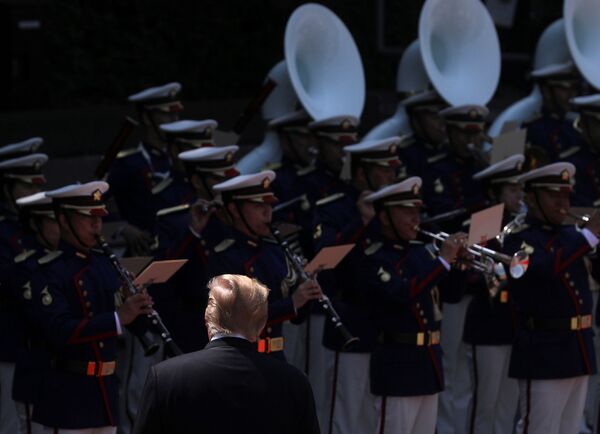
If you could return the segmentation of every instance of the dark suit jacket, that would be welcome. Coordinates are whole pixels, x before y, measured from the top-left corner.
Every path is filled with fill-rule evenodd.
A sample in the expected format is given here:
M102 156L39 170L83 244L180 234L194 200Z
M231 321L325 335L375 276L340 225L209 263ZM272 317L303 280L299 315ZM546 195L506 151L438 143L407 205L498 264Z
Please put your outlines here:
M294 367L274 358L256 352L252 344L241 338L224 338L210 342L204 350L184 355L161 363L153 367L148 374L143 394L143 399L134 430L134 434L213 434L320 434L312 390L305 375Z

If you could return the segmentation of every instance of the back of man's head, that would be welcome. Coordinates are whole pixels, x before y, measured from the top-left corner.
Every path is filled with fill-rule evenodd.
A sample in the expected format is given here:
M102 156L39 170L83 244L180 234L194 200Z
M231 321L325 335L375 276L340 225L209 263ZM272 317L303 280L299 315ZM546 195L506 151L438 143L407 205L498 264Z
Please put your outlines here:
M208 282L209 296L208 303L205 314L205 320L209 336L239 334L244 336L249 340L253 342L257 340L266 323L267 317L267 306L269 289L256 280L242 275L224 274L213 278Z

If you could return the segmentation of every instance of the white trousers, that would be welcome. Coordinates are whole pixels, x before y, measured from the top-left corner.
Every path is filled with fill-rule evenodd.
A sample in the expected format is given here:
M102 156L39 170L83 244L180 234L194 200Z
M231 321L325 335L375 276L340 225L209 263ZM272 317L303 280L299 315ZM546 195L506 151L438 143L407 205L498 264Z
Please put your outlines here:
M44 429L44 434L115 434L117 431L116 427L109 426L105 427L94 428L76 429L57 429L46 427Z
M330 379L334 393L334 399L331 403L330 411L331 421L327 431L323 431L324 434L360 434L374 432L377 424L378 415L375 404L376 397L371 394L369 374L370 353L348 353L338 352L336 356L337 360L337 368Z
M584 408L589 376L580 376L571 378L547 380L519 380L520 402L520 419L517 424L517 434L578 434Z
M518 408L519 388L517 379L508 378L508 372L511 350L511 345L496 346L478 345L473 348L474 378L475 389L471 417L472 428L470 432L474 434L509 434L513 432L516 413Z
M20 429L19 434L44 434L46 428L36 422L32 421L31 417L33 413L33 406L29 404L25 404L17 401L17 407L19 418Z
M16 402L12 398L12 388L14 375L15 363L0 362L0 434L13 434L19 432L19 419Z
M438 405L438 394L411 397L376 397L375 404L378 416L376 430L370 431L375 434L435 434Z
M458 304L443 304L443 318L441 324L441 344L443 351L443 365L445 380L445 390L440 393L439 400L439 412L437 428L437 434L466 434L468 430L473 388L471 380L472 376L471 369L472 364L470 345L465 344L462 339L466 312L472 296L465 296Z

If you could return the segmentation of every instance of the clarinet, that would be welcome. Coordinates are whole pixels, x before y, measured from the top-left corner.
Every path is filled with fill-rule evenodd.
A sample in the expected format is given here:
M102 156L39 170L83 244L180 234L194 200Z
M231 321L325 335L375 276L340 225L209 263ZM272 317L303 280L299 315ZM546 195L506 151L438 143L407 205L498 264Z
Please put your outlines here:
M359 342L359 338L353 336L343 323L339 315L327 295L323 294L321 298L317 300L322 309L324 310L329 320L340 334L344 342L343 349L347 349ZM311 279L310 276L305 272L302 259L291 249L287 240L283 239L279 230L271 224L270 229L275 239L297 274L303 282Z
M139 292L131 280L129 271L126 270L113 252L104 238L98 234L97 240L100 247L104 254L108 257L130 294L135 294ZM183 353L173 340L170 333L157 312L154 309L147 317L150 323L160 336L168 353L173 357L183 354ZM128 327L138 339L142 345L146 356L153 354L159 349L159 344L153 341L152 336L149 332L145 331L146 327L141 327L137 324L133 327ZM137 322L138 318L132 324Z

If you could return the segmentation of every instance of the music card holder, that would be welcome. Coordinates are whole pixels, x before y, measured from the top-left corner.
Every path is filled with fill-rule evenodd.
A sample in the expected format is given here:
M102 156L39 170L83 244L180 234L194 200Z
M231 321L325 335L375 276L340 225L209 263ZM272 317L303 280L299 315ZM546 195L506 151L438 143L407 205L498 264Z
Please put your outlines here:
M120 261L124 268L130 273L134 276L136 276L152 262L153 257L149 256L139 256L137 257L133 257L121 258Z
M494 164L511 156L517 154L523 154L525 149L526 133L526 129L519 129L511 131L505 132L494 138L491 153L490 164Z
M326 247L320 250L318 254L305 266L305 270L309 275L317 271L327 270L335 268L352 249L355 244L346 244L344 245Z
M163 283L170 279L170 277L178 271L188 260L186 259L182 259L180 260L171 260L155 261L150 264L137 276L133 282L134 285L148 286L154 284Z
M468 245L478 244L482 244L495 237L501 232L504 207L504 203L502 203L472 214L470 224L468 241Z

